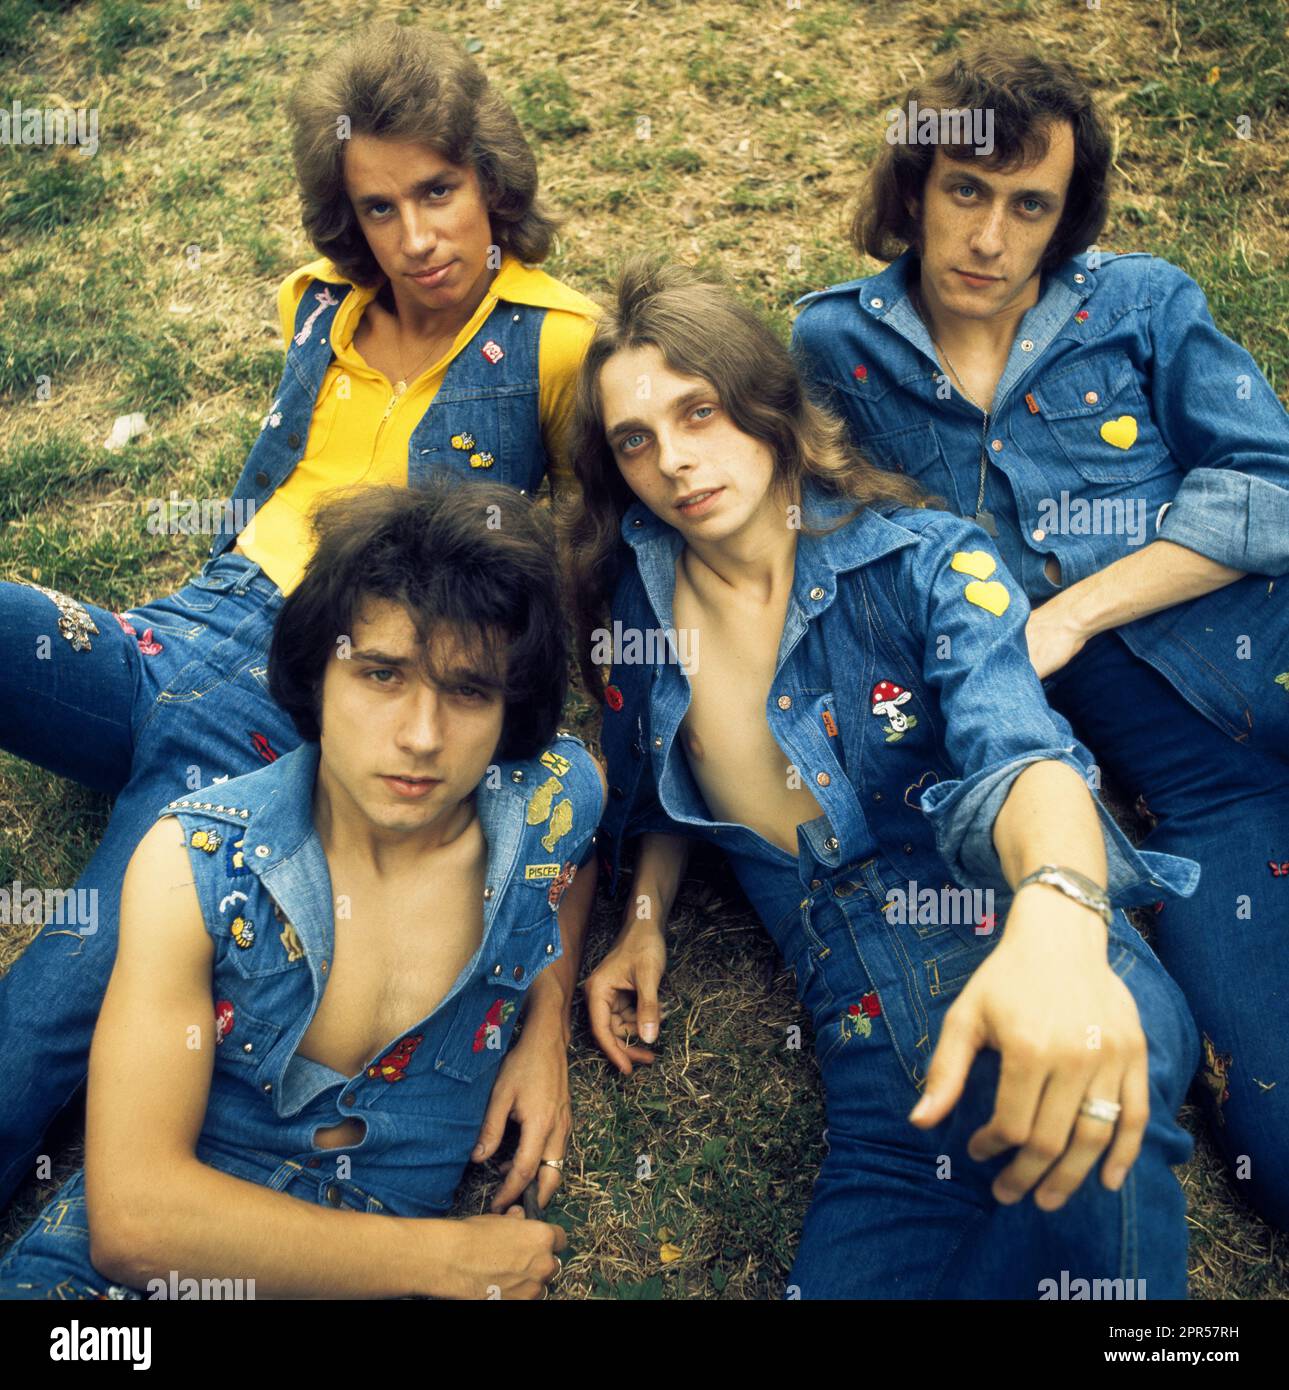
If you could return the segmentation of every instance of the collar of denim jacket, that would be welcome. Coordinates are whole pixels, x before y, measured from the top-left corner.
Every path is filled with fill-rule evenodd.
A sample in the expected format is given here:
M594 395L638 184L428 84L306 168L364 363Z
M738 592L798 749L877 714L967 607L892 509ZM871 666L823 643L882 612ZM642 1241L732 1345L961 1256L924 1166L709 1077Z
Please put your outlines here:
M836 597L838 574L857 569L918 541L918 536L878 511L865 507L849 522L858 505L850 498L827 491L809 476L804 480L792 593L797 607L809 617L825 610ZM673 606L676 558L685 545L681 533L654 514L643 502L637 500L625 511L619 533L635 553L637 566L662 625L674 628ZM816 536L808 528L826 531Z
M330 876L326 858L313 821L313 792L320 760L320 744L308 741L242 781L254 781L256 790L244 836L244 860L271 892L303 935L317 923L331 924ZM488 849L484 919L485 942L518 857L524 832L528 788L511 780L511 770L530 767L529 763L514 761L499 764L496 778L485 777L476 788L476 809Z

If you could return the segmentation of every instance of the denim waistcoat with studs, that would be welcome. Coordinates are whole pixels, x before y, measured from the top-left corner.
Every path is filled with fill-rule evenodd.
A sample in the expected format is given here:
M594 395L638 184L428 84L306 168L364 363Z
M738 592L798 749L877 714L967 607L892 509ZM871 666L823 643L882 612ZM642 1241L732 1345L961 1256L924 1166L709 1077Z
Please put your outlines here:
M1000 555L1036 605L1155 539L1172 541L1247 574L1230 585L1118 627L1124 642L1218 728L1247 746L1278 750L1289 735L1289 417L1249 353L1216 328L1200 287L1176 266L1146 254L1110 255L1093 250L1052 269L1019 325L992 404L984 441L981 411L954 389L908 293L920 262L908 251L881 273L805 295L793 331L793 347L814 391L848 421L854 443L876 464L906 473L962 516L977 513L982 443L987 457L985 510L994 518ZM1049 554L1060 560L1062 586L1044 572Z
M603 795L596 765L580 739L561 733L537 758L495 764L476 791L477 811L488 847L482 942L432 1014L385 1042L352 1078L296 1052L323 995L334 950L334 909L328 863L311 816L320 745L306 742L266 767L166 805L158 815L176 817L183 829L205 926L214 943L215 1060L197 1157L222 1170L311 1200L408 1216L435 1215L447 1210L477 1138L488 1099L526 992L539 972L562 954L557 910L561 896L591 850ZM314 1147L315 1130L358 1119L367 1127L359 1142L341 1149ZM433 931L435 923L407 921L407 931Z
M505 484L531 496L539 487L549 465L540 422L539 344L545 308L500 299L468 345L453 359L433 400L409 438L408 486L423 486L434 469L447 468L477 479ZM316 399L333 357L329 329L351 286L314 279L301 298L283 376L259 436L249 454L224 517L251 516L287 478L304 455ZM212 541L211 556L221 555L235 544L236 531L227 524Z
M1029 605L980 527L944 512L895 508L884 514L870 509L827 535L811 535L853 512L853 503L807 483L795 571L765 713L769 728L823 814L798 828L798 871L807 892L819 864L829 873L878 854L885 860L885 881L955 882L994 890L1002 903L1011 899L992 840L992 824L1017 775L1035 760L1054 759L1072 766L1095 788L1093 757L1046 701L1023 640ZM664 660L615 660L607 687L602 742L608 764L609 798L601 826L601 855L615 889L624 840L649 831L696 836L731 852L761 857L765 842L746 826L712 821L677 736L689 704L689 683L673 646ZM611 609L616 632L650 634L658 656L672 629L676 561L683 537L637 501L625 513L620 531L627 546ZM1135 850L1098 800L1113 900L1120 905L1155 901L1165 894L1191 895L1199 868L1189 859Z

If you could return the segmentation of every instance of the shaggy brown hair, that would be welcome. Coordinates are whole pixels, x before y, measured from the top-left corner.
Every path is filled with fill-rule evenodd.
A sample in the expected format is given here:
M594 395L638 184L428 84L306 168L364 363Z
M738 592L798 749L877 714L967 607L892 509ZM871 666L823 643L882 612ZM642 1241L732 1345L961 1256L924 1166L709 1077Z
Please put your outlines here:
M591 659L592 631L604 624L625 549L620 534L621 519L636 498L622 478L606 437L599 393L600 368L616 353L644 346L655 346L672 372L708 381L723 407L740 430L769 446L775 459L770 487L787 502L795 501L807 475L831 492L855 500L855 511L837 525L844 525L870 504L923 506L927 498L912 480L873 467L851 449L844 422L810 400L792 355L769 327L737 300L728 284L693 268L638 256L622 269L609 306L598 322L578 377L569 449L579 487L567 490L556 502L570 606L574 619L580 666L589 694L602 700L603 678Z
M534 264L547 258L558 222L537 202L538 177L535 158L509 106L455 39L422 27L377 22L364 27L304 76L287 102L303 225L313 245L354 284L371 288L384 278L362 232L343 183L346 121L349 134L420 143L456 164L474 168L489 210L494 243L523 262Z
M983 168L1009 171L1044 157L1052 123L1071 122L1074 139L1074 165L1063 213L1040 264L1049 270L1095 243L1107 219L1111 143L1088 86L1069 64L1028 51L1006 51L993 46L968 53L905 94L902 110L914 99L920 109L993 111L993 150L989 156L976 155L974 145L943 147L946 155L957 160L977 158ZM869 175L852 223L851 240L858 253L891 262L908 247L919 248L921 199L937 146L903 141L886 145Z
M429 645L439 630L460 636L480 681L501 688L505 702L504 724L496 755L499 760L534 758L555 734L568 684L568 649L553 525L542 509L510 487L462 479L440 471L424 489L376 486L332 494L311 517L317 544L301 582L287 595L274 627L268 662L270 694L290 715L302 739L316 742L320 738L322 680L340 635L351 634L365 599L380 598L399 604L412 620L428 674L436 680L447 676L429 667Z

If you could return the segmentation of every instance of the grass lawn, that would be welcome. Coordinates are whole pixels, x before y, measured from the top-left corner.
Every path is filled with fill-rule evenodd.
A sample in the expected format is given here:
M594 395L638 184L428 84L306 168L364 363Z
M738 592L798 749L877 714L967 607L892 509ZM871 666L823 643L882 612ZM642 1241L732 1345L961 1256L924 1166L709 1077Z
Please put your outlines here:
M435 24L469 42L535 142L547 201L568 217L549 271L593 296L603 294L623 253L641 247L724 268L786 338L795 296L861 272L844 241L858 175L885 137L884 113L922 69L983 33L1031 39L1081 65L1105 100L1115 138L1116 197L1104 249L1153 251L1181 265L1205 287L1218 325L1246 345L1284 398L1289 391L1289 174L1284 12L1277 0L1117 0L1089 9L1066 0L950 0L942 6L828 1L504 0L497 4L218 0L6 0L0 16L0 101L99 108L99 153L0 147L0 578L31 580L119 610L173 590L206 558L202 537L158 537L145 530L145 497L223 497L232 487L280 376L282 356L273 293L283 274L314 255L299 228L282 102L296 76L350 28L375 16ZM774 951L719 861L696 859L673 922L661 1061L624 1081L606 1066L580 1021L571 1063L576 1126L555 1218L569 1227L574 1255L552 1297L761 1298L780 1296L822 1149L823 1111L812 1052L784 1049L786 1027L807 1022ZM1193 1296L1279 1299L1289 1295L1287 1246L1240 1203L1188 1106L1198 1153L1179 1173L1188 1195ZM0 884L71 886L107 820L106 799L0 754ZM0 1220L0 1241L19 1233L81 1154L75 1121L51 1135L52 1179L30 1182ZM115 416L143 410L151 431L116 454L101 449ZM588 958L604 951L621 911L600 895ZM470 1178L459 1199L461 1212L482 1210L496 1173ZM586 700L573 696L564 722L593 742L597 728ZM0 968L10 964L35 929L3 928Z

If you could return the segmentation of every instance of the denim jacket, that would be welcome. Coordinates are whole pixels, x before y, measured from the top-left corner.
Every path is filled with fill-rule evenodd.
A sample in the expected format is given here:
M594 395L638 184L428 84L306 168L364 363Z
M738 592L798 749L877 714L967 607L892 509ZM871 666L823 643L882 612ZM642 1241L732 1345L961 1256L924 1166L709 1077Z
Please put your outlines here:
M320 745L308 742L252 773L172 802L157 814L175 817L183 828L205 925L214 943L215 1061L197 1156L214 1167L312 1201L408 1216L438 1215L448 1209L478 1134L496 1075L530 984L562 952L557 910L560 897L591 849L603 796L596 765L580 739L562 734L537 759L501 763L478 785L476 806L488 848L482 942L432 1014L386 1042L352 1078L296 1052L321 1000L334 947L333 897L327 861L311 816ZM348 1119L366 1123L363 1140L342 1150L314 1147L314 1131ZM408 931L433 930L433 922L408 922Z
M808 891L815 861L831 872L874 854L884 858L883 881L957 882L1010 896L992 840L992 824L1017 775L1036 760L1068 763L1095 786L1092 756L1047 704L1023 642L1029 602L1001 566L988 537L974 524L936 510L869 510L826 536L807 534L850 514L854 505L809 483L806 490L793 584L765 711L770 730L821 807L822 816L799 828L799 873ZM666 660L613 664L602 735L611 791L601 827L602 853L616 887L623 841L648 831L697 836L732 852L756 854L766 843L752 830L691 813L705 805L676 736L689 704L688 681L671 646ZM624 515L621 533L630 551L617 581L611 613L625 634L674 631L675 565L683 537L636 501ZM1194 861L1134 849L1098 801L1108 855L1109 887L1116 905L1155 901L1165 892L1189 897L1199 878ZM636 649L659 646L641 637Z
M410 437L408 463L408 486L423 487L433 469L444 467L532 494L539 488L548 465L539 416L539 342L546 309L500 299L467 348L454 357L433 400ZM225 517L252 515L286 479L304 455L315 403L333 356L329 343L331 324L352 285L314 279L301 299L281 382L257 440L247 458ZM227 526L212 540L212 557L232 548L237 532ZM462 437L473 437L474 449L459 447ZM492 461L471 464L471 459Z
M1021 320L988 417L986 508L998 523L998 551L1036 606L1059 590L1043 571L1048 554L1058 557L1064 587L1078 582L1154 539L1170 540L1248 574L1232 585L1118 628L1129 647L1229 736L1254 746L1283 746L1289 715L1289 585L1274 581L1289 572L1289 417L1248 353L1216 329L1199 286L1179 269L1151 255L1091 254L1070 260L1046 276L1039 300ZM982 413L950 386L907 290L920 262L908 251L883 272L803 296L791 340L817 395L848 421L854 442L875 464L905 472L963 516L977 512Z

